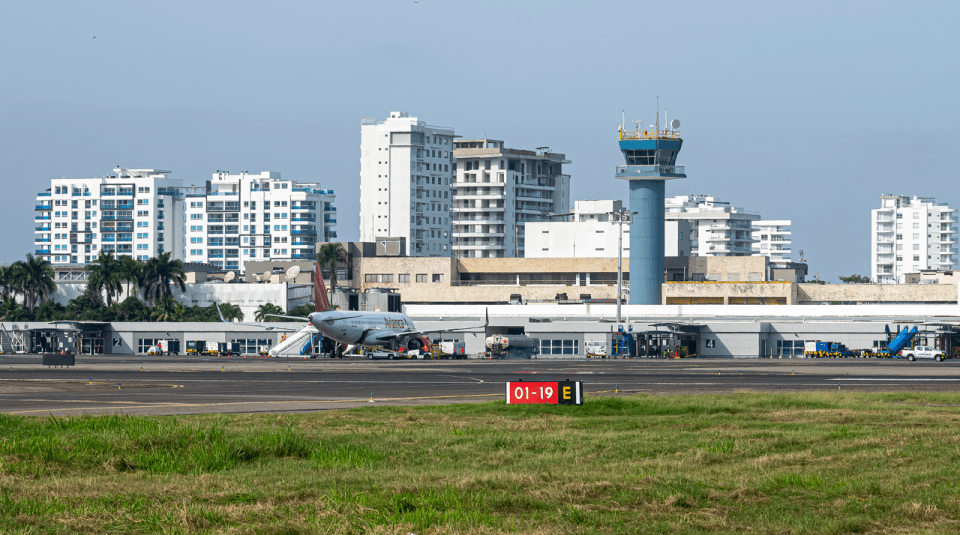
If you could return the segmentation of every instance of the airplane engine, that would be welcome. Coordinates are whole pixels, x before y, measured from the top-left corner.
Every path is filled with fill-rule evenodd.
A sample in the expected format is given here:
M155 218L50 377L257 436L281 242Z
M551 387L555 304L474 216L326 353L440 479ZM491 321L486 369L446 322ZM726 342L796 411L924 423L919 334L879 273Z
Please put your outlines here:
M411 351L418 350L422 352L429 351L429 340L424 337L418 338L413 338L408 341L406 345L407 349Z

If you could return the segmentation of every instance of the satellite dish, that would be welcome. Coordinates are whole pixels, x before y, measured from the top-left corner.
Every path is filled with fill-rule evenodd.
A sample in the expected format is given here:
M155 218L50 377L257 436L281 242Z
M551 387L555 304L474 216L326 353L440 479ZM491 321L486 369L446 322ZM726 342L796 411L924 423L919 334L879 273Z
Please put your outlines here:
M294 265L285 272L285 276L288 282L294 280L295 280L296 276L300 274L301 269L298 265Z
M224 278L224 282L228 283L232 281L236 278L236 274L234 271L230 271L225 274Z
M680 121L677 119L673 119L670 124L671 128L675 130L679 128L680 125Z
M263 277L259 274L255 274L255 279L257 282L261 282L262 278Z
M262 281L265 282L271 282L272 275L272 271L267 271L262 274Z

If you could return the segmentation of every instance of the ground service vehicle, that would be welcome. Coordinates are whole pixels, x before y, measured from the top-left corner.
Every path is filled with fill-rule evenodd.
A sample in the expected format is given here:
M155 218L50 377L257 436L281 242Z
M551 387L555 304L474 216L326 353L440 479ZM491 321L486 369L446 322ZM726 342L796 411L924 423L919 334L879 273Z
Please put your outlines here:
M179 354L179 340L169 341L171 340L157 340L154 345L149 348L147 352L148 355L175 355Z
M942 361L945 357L943 351L941 351L929 346L916 346L918 347L902 350L902 356L911 361L918 359L933 359L938 362Z
M918 333L918 327L908 328L906 327L890 340L885 347L878 349L849 349L840 343L817 341L809 341L804 343L804 355L809 358L867 358L871 357L886 358L895 358L901 356L900 353ZM890 336L890 332L887 328L888 336Z
M240 354L240 344L236 342L229 343L223 342L217 344L218 350L218 354L221 356L236 356Z
M605 341L589 341L585 343L586 354L588 358L607 358L607 345Z
M466 359L465 347L465 343L456 341L439 341L432 344L430 353L430 358L439 359Z
M188 355L197 355L214 356L218 354L218 348L217 343L200 340L186 341L187 350L186 351Z
M498 335L489 336L486 340L486 345L489 353L492 358L513 359L529 359L534 357L539 351L540 340L522 335Z

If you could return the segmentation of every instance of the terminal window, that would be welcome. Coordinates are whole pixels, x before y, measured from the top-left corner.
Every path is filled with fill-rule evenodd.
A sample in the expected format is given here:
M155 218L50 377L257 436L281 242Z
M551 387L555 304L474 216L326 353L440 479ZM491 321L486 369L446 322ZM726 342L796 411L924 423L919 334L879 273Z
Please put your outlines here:
M804 347L804 341L800 340L777 340L776 356L799 356L803 355Z
M564 340L558 339L554 340L546 339L541 339L540 354L547 355L579 355L579 339L568 339Z

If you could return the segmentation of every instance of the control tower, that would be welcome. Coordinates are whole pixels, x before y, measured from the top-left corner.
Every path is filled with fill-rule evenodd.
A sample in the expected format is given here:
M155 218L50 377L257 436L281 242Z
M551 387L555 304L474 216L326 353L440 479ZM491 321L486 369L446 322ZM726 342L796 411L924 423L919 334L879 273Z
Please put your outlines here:
M664 257L665 181L686 177L684 167L675 165L677 156L682 146L678 120L673 120L668 127L659 124L659 113L656 122L651 129L626 130L621 123L619 130L619 144L625 164L617 167L616 178L630 181L629 207L632 217L630 235L629 304L661 304L661 290L664 279Z

